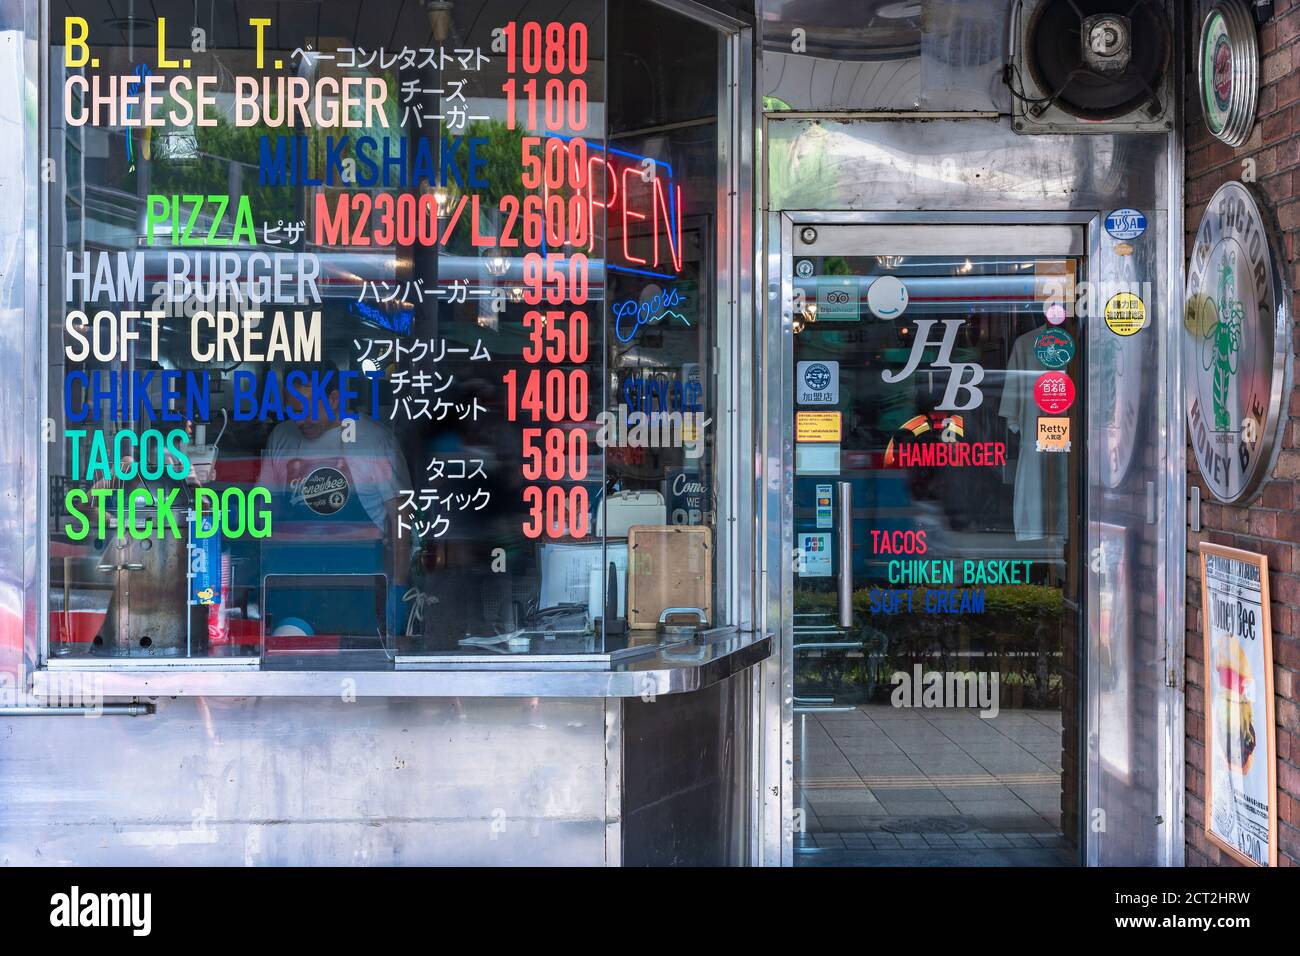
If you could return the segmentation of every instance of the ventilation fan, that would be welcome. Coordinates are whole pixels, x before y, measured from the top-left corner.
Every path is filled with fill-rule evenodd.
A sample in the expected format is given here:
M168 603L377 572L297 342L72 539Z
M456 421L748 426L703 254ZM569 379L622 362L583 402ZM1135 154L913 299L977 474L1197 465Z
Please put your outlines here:
M1164 132L1172 128L1174 109L1170 70L1173 43L1171 22L1164 0L1021 0L1013 22L1013 54L1004 77L1013 97L1013 129L1023 133L1073 133Z

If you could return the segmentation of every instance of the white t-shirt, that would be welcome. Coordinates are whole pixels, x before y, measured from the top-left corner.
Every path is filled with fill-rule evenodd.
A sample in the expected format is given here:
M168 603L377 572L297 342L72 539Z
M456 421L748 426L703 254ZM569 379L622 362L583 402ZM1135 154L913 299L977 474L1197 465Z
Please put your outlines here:
M343 501L354 494L372 522L380 529L384 529L387 503L397 497L400 490L411 486L404 458L394 436L388 429L369 418L355 418L354 441L344 442L344 427L331 427L313 439L306 437L293 421L282 422L272 431L262 458L258 482L276 494L288 493L293 504L299 504L309 481L317 489L306 503L309 508L323 514L329 511L328 498Z
M1020 435L1019 454L1015 472L1013 518L1016 539L1021 541L1042 539L1047 536L1063 536L1067 531L1068 488L1067 455L1063 453L1042 453L1036 449L1037 422L1040 412L1034 397L1034 389L1038 378L1047 371L1036 359L1035 342L1042 327L1019 336L1014 343L1008 360L1005 380L998 411L1010 431Z

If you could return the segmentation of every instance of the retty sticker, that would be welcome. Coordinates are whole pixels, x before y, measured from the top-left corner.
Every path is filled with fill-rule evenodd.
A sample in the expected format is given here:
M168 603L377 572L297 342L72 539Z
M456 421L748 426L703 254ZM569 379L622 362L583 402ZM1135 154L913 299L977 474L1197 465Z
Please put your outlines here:
M1040 452L1051 453L1069 452L1071 448L1070 435L1070 421L1068 417L1039 417L1037 421L1037 431L1036 450Z

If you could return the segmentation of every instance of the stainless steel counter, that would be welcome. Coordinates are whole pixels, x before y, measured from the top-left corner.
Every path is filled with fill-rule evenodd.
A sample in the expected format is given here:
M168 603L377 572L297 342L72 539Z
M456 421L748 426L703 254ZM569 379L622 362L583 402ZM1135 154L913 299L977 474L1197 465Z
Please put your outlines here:
M770 636L754 633L734 633L729 636L685 641L649 649L645 655L615 662L503 658L488 664L453 659L344 660L343 666L304 656L273 656L256 665L222 669L196 660L171 664L107 662L92 667L83 662L60 664L33 674L33 695L55 700L67 697L68 682L91 679L100 698L177 697L478 697L651 698L706 689L768 658L773 645Z

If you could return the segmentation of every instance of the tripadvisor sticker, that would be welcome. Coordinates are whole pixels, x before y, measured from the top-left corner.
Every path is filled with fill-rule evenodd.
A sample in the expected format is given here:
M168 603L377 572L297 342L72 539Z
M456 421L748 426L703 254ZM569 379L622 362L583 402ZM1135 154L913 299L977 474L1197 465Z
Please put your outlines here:
M1049 369L1058 370L1065 368L1075 355L1075 344L1071 335L1063 329L1051 328L1040 331L1034 342L1035 354L1042 365Z
M1145 303L1138 295L1130 292L1121 292L1111 297L1105 307L1104 318L1111 331L1120 336L1131 336L1143 328L1146 322L1147 315Z

